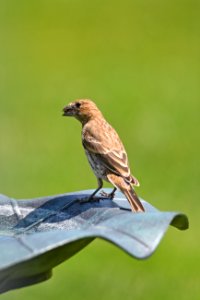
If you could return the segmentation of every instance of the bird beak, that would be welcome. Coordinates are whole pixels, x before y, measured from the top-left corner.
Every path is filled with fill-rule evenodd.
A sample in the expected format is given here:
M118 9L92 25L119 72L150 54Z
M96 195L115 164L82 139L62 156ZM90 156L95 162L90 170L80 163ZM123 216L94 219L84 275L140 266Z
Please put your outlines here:
M71 105L69 105L63 108L63 116L74 116L75 114L75 110L73 106Z

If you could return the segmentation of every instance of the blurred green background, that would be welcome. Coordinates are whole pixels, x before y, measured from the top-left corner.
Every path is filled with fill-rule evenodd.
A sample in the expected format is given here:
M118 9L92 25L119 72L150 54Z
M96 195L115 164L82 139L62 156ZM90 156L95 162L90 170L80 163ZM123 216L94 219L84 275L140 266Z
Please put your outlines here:
M61 109L69 102L77 98L90 98L94 100L112 125L116 128L126 147L133 173L141 181L141 187L137 190L139 195L160 209L185 212L190 217L191 229L183 233L171 228L155 254L147 261L137 261L104 241L96 240L81 252L68 261L56 268L52 279L44 283L5 294L0 299L34 299L39 298L58 299L123 299L200 299L199 212L199 186L200 170L199 151L200 142L199 138L200 54L200 2L196 0L141 1L133 0L116 1L80 0L0 0L0 192L16 198L30 198L92 188L96 188L96 182L85 157L80 140L80 125L76 120L61 118Z

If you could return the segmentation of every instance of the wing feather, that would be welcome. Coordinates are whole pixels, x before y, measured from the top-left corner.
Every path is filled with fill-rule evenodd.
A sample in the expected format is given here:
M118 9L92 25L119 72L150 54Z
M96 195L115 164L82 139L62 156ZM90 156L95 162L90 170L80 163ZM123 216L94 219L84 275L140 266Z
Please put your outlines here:
M84 148L93 153L97 155L102 164L109 170L117 175L121 176L127 180L127 181L131 181L130 170L129 168L127 155L123 145L118 136L116 132L109 124L105 135L105 130L100 131L95 129L94 123L93 126L87 127L83 130L82 141Z

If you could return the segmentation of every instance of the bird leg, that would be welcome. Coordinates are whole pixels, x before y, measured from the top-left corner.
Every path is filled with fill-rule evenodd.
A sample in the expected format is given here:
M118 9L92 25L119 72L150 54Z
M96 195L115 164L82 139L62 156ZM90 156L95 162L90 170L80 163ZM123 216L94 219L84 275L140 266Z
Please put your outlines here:
M98 187L88 198L82 199L79 201L82 203L90 202L95 201L93 202L98 201L101 199L97 198L94 198L94 197L97 193L103 186L103 182L101 178L97 178L98 186Z
M99 194L104 197L109 199L113 199L115 195L115 191L117 190L116 186L111 193L107 193L103 191Z

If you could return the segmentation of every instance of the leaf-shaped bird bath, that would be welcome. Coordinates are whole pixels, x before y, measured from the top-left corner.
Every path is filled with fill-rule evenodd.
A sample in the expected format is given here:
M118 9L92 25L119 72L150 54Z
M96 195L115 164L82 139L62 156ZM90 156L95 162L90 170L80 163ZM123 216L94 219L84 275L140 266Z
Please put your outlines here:
M106 240L116 245L137 259L144 259L151 255L155 250L167 229L170 224L182 230L188 228L188 220L186 216L182 214L173 212L161 212L143 200L146 213L131 213L128 202L121 193L117 192L114 200L103 199L98 202L93 202L81 204L80 200L88 196L93 191L83 191L74 193L36 199L30 200L21 200L19 201L0 195L0 291L1 293L9 290L36 283L48 279L51 275L52 268L70 257L90 243L94 238L98 237Z

